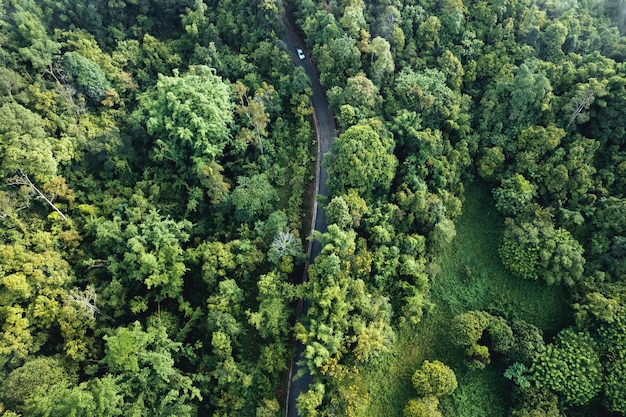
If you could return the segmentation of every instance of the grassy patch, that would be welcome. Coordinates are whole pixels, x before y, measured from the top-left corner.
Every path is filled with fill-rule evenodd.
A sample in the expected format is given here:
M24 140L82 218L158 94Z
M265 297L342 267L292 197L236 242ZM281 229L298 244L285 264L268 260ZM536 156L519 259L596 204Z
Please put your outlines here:
M459 381L459 387L451 397L442 400L441 408L445 417L487 417L507 415L509 403L508 382L502 375L503 370L493 364L481 371L470 371L465 364L462 352L450 342L449 324L455 315L471 310L485 310L509 319L524 319L551 334L569 323L568 305L563 287L547 287L543 282L532 282L515 278L505 270L500 261L497 250L503 231L503 220L496 211L488 188L482 184L472 184L467 189L463 215L457 221L457 236L450 247L440 258L441 271L432 284L430 296L436 306L416 327L400 329L394 350L363 371L361 375L363 383L367 384L370 394L371 404L360 416L402 416L402 411L408 399L416 396L410 382L411 375L425 359L439 359L453 368Z

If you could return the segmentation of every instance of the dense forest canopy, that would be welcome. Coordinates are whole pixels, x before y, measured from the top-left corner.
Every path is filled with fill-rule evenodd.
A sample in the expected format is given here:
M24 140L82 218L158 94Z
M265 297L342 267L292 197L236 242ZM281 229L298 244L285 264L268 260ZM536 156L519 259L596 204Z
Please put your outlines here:
M619 0L421 0L288 0L205 0L61 1L7 0L0 2L0 416L283 416L290 362L295 359L314 381L298 400L298 416L371 416L381 391L366 378L389 363L409 368L392 383L409 387L412 397L390 403L389 416L469 416L475 409L490 409L480 396L472 397L466 387L507 384L502 403L512 417L622 415L626 412L626 105L626 2ZM469 188L486 190L493 230L473 229L497 247L488 255L509 288L527 288L526 307L536 308L533 292L558 291L566 300L557 329L490 299L478 309L468 300L451 305L442 294L464 292L489 276L473 263L449 265ZM284 15L298 27L308 57L316 66L339 132L323 163L329 174L329 195L319 199L329 223L326 232L310 231L317 150L310 80L285 41ZM321 252L308 267L308 282L301 282L309 238L321 242ZM452 268L461 279L454 288L437 288ZM311 303L305 317L295 314L299 298ZM304 355L295 358L295 339L304 345ZM423 353L401 352L407 343ZM444 323L435 334L427 323Z

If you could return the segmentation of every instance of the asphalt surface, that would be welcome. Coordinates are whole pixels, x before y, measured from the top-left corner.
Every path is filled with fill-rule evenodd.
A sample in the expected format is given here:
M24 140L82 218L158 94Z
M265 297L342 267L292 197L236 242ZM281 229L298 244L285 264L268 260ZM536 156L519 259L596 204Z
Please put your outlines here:
M286 30L283 39L287 46L295 65L302 66L311 81L312 95L311 101L313 108L318 141L318 158L319 174L317 178L318 184L317 191L319 195L328 196L327 182L328 174L325 168L320 166L324 154L330 151L336 135L334 119L330 110L325 92L320 83L318 74L314 64L310 59L304 43L295 29L293 22L289 21L289 15L285 15L282 20L285 24ZM307 391L312 379L308 371L295 381L291 380L288 389L288 396L286 404L286 417L299 417L296 408L296 401L300 393ZM323 209L316 204L315 229L324 233L327 229L327 221ZM309 262L311 265L322 248L318 241L314 241L312 247ZM297 354L295 364L301 359L305 347L299 341L296 345ZM302 304L301 316L306 316L310 304L305 299ZM296 51L297 47L303 49L307 57L303 60L299 59ZM301 368L306 371L305 367L299 367L293 370L292 378Z

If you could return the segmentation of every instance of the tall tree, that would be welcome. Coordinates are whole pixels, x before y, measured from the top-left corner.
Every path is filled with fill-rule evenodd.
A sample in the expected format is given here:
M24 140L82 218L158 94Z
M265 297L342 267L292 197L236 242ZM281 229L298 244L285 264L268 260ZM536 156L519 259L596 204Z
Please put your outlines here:
M214 70L204 66L195 66L182 76L176 71L173 76L160 75L156 85L152 90L140 96L140 106L135 115L155 141L150 152L150 158L168 173L160 180L177 183L177 188L190 188L194 186L204 188L209 198L219 201L225 185L220 186L220 173L218 164L229 138L229 125L232 121L232 103L230 99L230 88L216 75Z
M367 200L371 199L376 195L381 195L388 191L395 174L395 170L397 163L396 157L391 153L393 148L393 140L385 135L381 136L375 124L362 123L351 127L339 136L333 145L333 156L327 156L324 163L328 165L329 175L329 183L331 191L335 195L344 193L351 188L355 189Z

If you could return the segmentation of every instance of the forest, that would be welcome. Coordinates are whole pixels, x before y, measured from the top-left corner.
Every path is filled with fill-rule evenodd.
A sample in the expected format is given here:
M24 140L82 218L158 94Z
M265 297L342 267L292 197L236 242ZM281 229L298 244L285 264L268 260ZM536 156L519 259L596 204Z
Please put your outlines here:
M215 416L284 417L290 365L295 359L313 381L297 400L299 417L568 417L626 415L626 116L626 0L0 0L0 415L7 417ZM295 22L308 59L316 65L339 135L322 163L328 174L329 196L315 196L317 144L309 78L286 44L283 18ZM310 230L315 198L329 220L326 232ZM321 253L308 265L307 248L312 239L321 243ZM297 315L298 301L311 303L307 315ZM302 357L296 357L295 342L305 345Z

